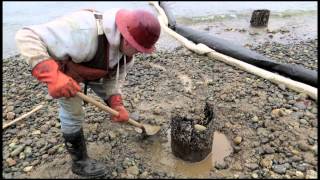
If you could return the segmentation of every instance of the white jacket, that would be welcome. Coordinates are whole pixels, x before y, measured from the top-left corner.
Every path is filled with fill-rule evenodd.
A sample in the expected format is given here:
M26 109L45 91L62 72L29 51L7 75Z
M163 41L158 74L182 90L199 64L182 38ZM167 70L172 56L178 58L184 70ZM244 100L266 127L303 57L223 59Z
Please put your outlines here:
M22 56L32 68L42 61L53 57L56 60L65 60L70 57L75 63L79 63L88 61L92 59L96 53L98 42L98 29L96 20L92 11L80 10L66 15L51 21L43 24L24 27L17 32L15 37L17 46ZM118 9L112 9L103 13L102 29L108 40L109 44L109 67L112 68L118 63L122 55L119 49L120 43L120 33L116 26L115 19L115 15ZM129 63L129 67L133 66L134 59ZM111 93L117 93L120 91L118 88ZM126 73L121 70L121 74Z

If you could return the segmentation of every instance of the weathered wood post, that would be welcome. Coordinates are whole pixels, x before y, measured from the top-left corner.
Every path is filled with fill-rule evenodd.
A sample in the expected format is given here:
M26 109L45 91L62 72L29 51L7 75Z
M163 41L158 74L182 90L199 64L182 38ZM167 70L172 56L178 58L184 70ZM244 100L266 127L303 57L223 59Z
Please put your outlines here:
M205 118L197 122L194 121L194 119L189 119L185 117L181 117L180 115L176 115L172 118L171 123L171 148L174 155L179 158L186 161L193 162L198 162L204 159L209 155L212 150L213 135L214 131L213 124L214 115L213 104L206 102L204 110ZM206 130L199 132L194 128L195 123L201 124L206 127Z
M256 27L265 27L269 24L268 23L270 12L270 10L265 9L262 9L258 10L254 10L252 14L250 22L251 26Z

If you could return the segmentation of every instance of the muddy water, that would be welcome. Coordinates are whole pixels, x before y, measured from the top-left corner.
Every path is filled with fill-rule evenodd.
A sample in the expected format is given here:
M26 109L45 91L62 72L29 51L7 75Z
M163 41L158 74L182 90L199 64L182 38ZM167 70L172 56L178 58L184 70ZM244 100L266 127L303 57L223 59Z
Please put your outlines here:
M163 170L170 174L175 175L180 175L185 177L196 178L205 178L210 175L210 171L214 166L216 162L222 162L224 158L228 156L232 151L231 144L228 139L225 135L219 132L215 132L213 136L212 152L203 160L199 162L194 163L190 163L177 158L172 154L170 145L171 141L170 134L170 130L167 131L167 137L168 141L164 143L159 142L155 142L151 147L151 152L153 156L152 159L159 169Z

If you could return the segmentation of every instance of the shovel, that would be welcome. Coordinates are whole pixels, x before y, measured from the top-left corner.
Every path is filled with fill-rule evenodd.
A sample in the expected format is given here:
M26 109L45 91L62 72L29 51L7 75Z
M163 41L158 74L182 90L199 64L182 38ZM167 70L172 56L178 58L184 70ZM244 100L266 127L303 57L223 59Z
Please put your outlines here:
M142 129L142 133L150 136L155 134L160 131L160 126L155 126L146 124L142 124L134 120L129 118L128 123L130 123L132 125ZM103 110L112 114L113 115L118 116L119 113L111 108L101 103L86 95L80 92L77 92L77 96L84 100L85 101L94 105Z

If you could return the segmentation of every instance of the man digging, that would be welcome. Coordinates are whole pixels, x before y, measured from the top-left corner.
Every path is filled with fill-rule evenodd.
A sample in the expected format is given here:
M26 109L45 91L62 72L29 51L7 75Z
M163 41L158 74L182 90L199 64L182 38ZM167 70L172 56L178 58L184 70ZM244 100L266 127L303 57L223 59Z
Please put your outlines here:
M141 53L151 53L155 50L154 46L160 35L160 25L156 17L148 11L139 10L112 9L102 13L94 10L86 9L71 13L49 22L43 24L24 27L17 32L15 37L17 46L22 56L32 68L32 75L41 82L47 85L49 94L54 98L57 98L60 107L59 112L59 116L61 123L61 130L65 140L66 148L70 154L72 159L72 172L80 176L99 177L105 175L105 167L102 163L88 157L82 126L85 114L82 108L82 99L74 95L81 90L79 83L85 83L108 105L113 109L119 112L119 116L111 116L112 121L117 122L125 122L129 120L129 115L123 104L121 94L121 86L129 69L134 65L134 54Z

